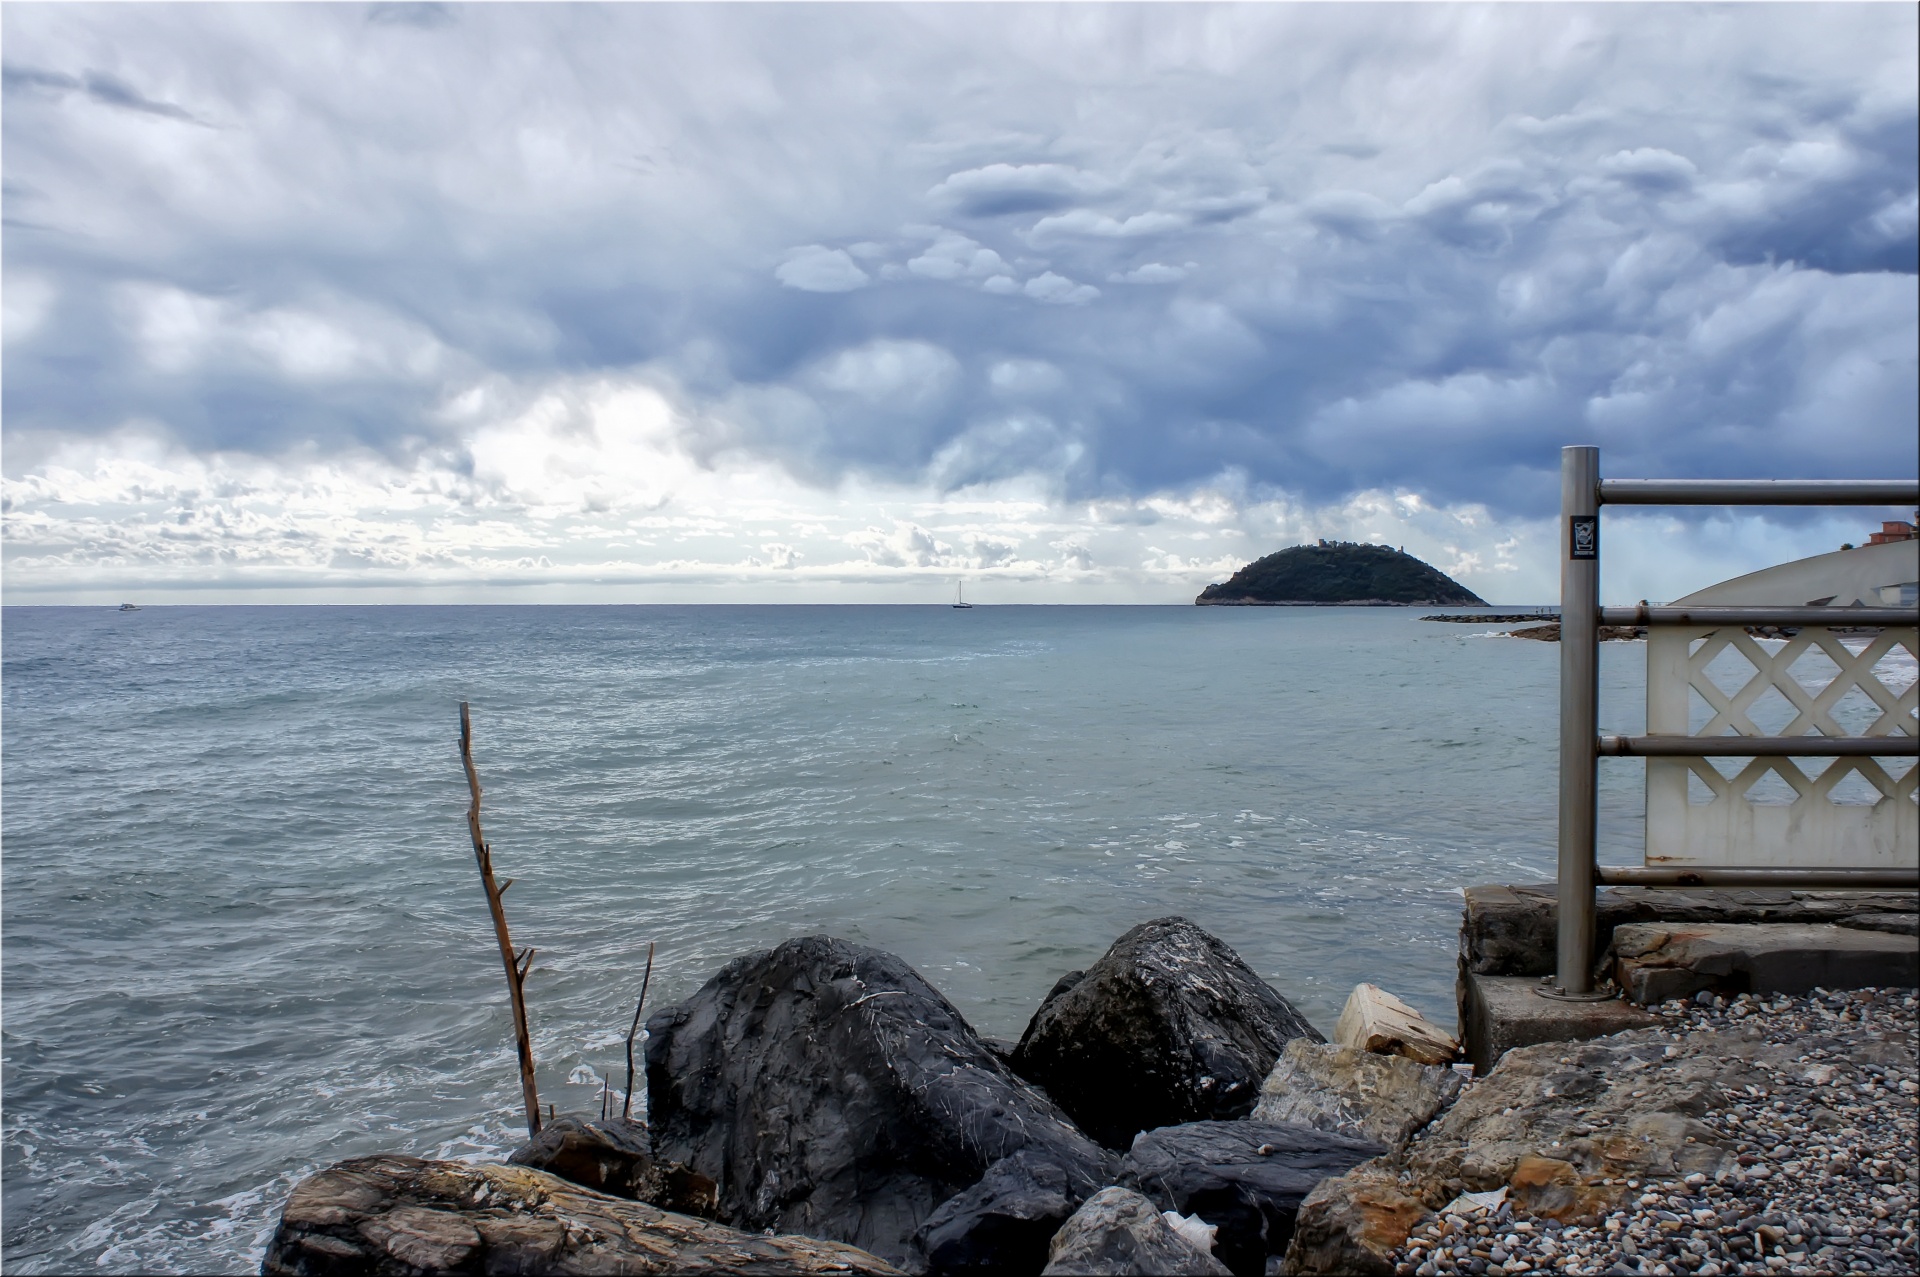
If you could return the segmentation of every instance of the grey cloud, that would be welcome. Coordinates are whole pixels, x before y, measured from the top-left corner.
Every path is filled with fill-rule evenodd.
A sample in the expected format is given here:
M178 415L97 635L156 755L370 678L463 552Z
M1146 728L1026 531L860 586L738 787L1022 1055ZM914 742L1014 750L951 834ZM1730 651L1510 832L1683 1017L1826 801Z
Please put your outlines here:
M1566 6L1376 10L1272 6L1034 6L409 6L272 8L11 6L0 13L7 45L6 183L32 192L36 227L9 231L5 270L48 283L38 326L5 349L6 430L103 433L135 419L161 423L194 448L418 448L463 428L446 406L479 385L531 390L550 378L655 375L678 387L696 451L766 455L821 484L861 471L960 486L1030 473L1085 499L1146 493L1231 473L1318 502L1381 486L1527 513L1551 501L1557 446L1592 439L1640 473L1870 473L1913 468L1916 93L1909 80L1915 14L1896 6L1741 11ZM236 125L157 166L141 114L187 116L129 86L137 80ZM348 362L305 317L337 313L365 332L418 334L437 359ZM105 300L135 284L219 303L137 323ZM45 69L112 66L123 48L141 49L141 74L108 82ZM80 92L120 109L81 129L57 102ZM436 26L431 41L369 27Z
M367 5L366 20L370 23L382 25L405 26L427 29L449 26L458 20L453 7L445 3L429 2L387 2Z
M1697 166L1683 156L1658 148L1641 147L1630 151L1622 151L1601 161L1597 170L1607 176L1644 192L1663 193L1691 189L1699 173Z
M148 98L116 76L91 70L80 76L28 67L8 65L0 73L0 81L8 93L47 93L58 95L80 90L93 100L111 107L202 125L206 122L175 104Z
M204 126L206 122L177 105L148 98L117 78L108 74L89 71L83 78L83 85L88 94L97 101L126 110L179 120Z
M950 174L928 192L928 198L936 204L948 206L964 216L986 218L1055 211L1110 192L1112 182L1066 165L1051 163L996 163Z
M7 92L51 91L57 93L75 90L82 86L78 77L62 73L9 64L0 69L0 83Z

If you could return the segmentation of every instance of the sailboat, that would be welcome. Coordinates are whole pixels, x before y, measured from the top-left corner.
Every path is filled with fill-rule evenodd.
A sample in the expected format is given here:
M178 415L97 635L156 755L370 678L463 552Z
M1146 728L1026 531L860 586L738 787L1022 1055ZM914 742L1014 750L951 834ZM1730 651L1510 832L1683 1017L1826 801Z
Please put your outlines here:
M973 605L964 601L963 594L963 582L956 581L956 596L955 600L951 606L958 609L971 609Z

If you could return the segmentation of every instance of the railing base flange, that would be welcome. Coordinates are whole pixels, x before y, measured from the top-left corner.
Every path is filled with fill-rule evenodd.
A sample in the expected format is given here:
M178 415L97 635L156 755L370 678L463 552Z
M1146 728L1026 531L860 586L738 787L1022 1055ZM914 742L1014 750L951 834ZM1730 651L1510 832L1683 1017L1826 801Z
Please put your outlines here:
M1580 1003L1602 1002L1616 999L1619 995L1617 990L1595 990L1584 992L1570 992L1559 986L1539 985L1532 990L1536 995L1550 1000Z

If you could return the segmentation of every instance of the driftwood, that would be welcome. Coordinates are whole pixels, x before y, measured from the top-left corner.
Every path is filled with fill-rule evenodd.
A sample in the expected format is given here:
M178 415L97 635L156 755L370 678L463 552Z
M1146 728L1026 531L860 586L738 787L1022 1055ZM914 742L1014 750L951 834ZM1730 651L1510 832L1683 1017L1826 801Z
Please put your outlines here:
M471 803L467 814L470 833L509 987L523 1095L529 1136L537 1136L541 1128L540 1104L537 1095L534 1064L525 1002L524 982L535 952L531 947L521 954L514 950L501 899L514 880L496 882L489 845L484 839L480 818L482 791L472 757L470 714L468 702L460 702L461 754L471 793Z
M736 1277L899 1277L899 1271L869 1253L832 1241L744 1232L636 1201L612 1197L522 1165L476 1165L399 1156L376 1156L340 1162L302 1181L294 1188L262 1261L264 1277L369 1277L379 1274L449 1277L484 1273L601 1274Z
M635 1080L634 1042L641 1023L641 1016L650 979L655 945L650 941L643 982L632 1023L626 1041L626 1053L627 1073L625 1097L623 1101L622 1118L630 1119L631 1098Z
M1423 1065L1449 1064L1458 1053L1459 1045L1455 1038L1399 999L1370 983L1361 983L1352 991L1334 1030L1334 1043L1379 1054L1403 1056Z

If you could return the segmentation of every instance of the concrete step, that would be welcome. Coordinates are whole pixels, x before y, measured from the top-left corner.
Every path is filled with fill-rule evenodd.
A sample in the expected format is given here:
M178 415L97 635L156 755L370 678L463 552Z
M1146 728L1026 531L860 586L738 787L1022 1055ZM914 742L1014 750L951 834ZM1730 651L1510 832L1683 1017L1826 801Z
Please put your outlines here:
M1633 923L1706 924L1843 923L1871 929L1911 927L1920 899L1912 892L1751 888L1702 888L1658 889L1621 887L1596 891L1596 954L1604 952L1616 926ZM1499 976L1535 976L1555 973L1557 920L1556 886L1545 884L1487 885L1466 887L1460 940L1463 973Z
M1874 987L1912 987L1920 983L1920 940L1910 936L1829 924L1780 922L1761 924L1727 923L1633 923L1616 927L1612 936L1613 977L1627 997L1643 1006L1708 990L1717 994L1760 993L1805 993L1817 987L1835 990Z
M1645 1028L1660 1022L1648 1012L1619 999L1594 1002L1560 1001L1539 996L1543 981L1534 977L1493 976L1465 973L1461 976L1462 1034L1466 1056L1478 1076L1486 1076L1506 1051L1545 1042L1581 1041L1629 1029Z

